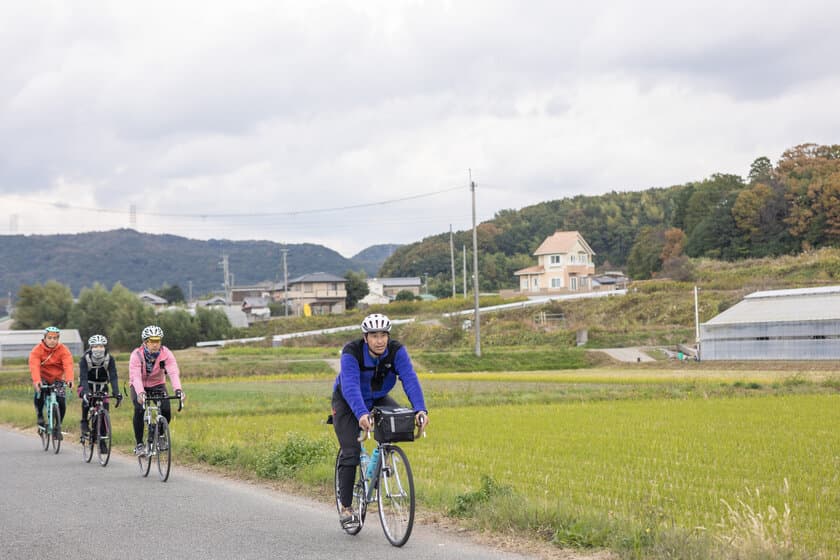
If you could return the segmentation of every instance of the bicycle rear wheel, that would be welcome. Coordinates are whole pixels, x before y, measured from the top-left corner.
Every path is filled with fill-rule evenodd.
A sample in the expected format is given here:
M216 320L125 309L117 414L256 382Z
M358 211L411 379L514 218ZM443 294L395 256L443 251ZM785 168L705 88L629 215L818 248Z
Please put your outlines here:
M412 471L405 452L397 446L389 445L383 447L377 493L379 515L384 534L392 546L401 547L408 541L413 527L415 508L415 495Z
M364 477L359 466L356 481L353 487L353 495L351 504L352 510L357 513L358 522L353 523L341 524L343 530L350 535L355 535L359 533L363 527L366 515L366 504L364 485ZM335 496L337 511L340 516L342 507L340 499L339 466L341 451L339 450L336 457L334 474L335 488Z
M111 427L109 413L105 408L98 413L96 422L94 425L97 435L96 440L96 448L99 464L104 467L108 464L111 452ZM94 439L91 433L91 440ZM91 444L93 447L93 440Z
M166 482L170 473L171 459L171 449L170 430L166 418L162 416L158 418L155 436L155 446L157 450L157 465L161 481Z
M88 431L87 435L82 431L81 442L83 453L83 458L85 462L89 463L92 459L94 451L94 438L92 432ZM97 414L91 414L90 422L90 426L95 427L97 420Z
M55 454L59 454L62 439L60 411L58 403L56 401L52 406L53 423L52 444Z

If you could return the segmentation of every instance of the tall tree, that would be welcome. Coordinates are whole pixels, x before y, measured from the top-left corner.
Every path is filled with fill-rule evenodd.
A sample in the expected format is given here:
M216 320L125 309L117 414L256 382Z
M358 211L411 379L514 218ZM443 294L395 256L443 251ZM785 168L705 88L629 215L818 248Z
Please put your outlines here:
M818 247L840 241L840 234L834 233L837 222L837 186L840 176L840 145L825 146L813 144L803 144L785 151L777 166L777 172L786 189L786 197L789 203L789 214L786 220L790 232L803 246Z
M127 350L140 346L142 329L151 324L156 324L156 317L153 309L139 300L138 296L117 282L111 290L111 295L115 308L110 340L112 347Z
M70 324L79 330L83 341L87 340L92 334L102 334L110 338L110 332L115 316L116 306L109 292L100 283L95 283L92 288L86 288L82 290L77 301L70 314Z
M367 281L366 273L363 271L356 272L352 271L347 271L344 277L346 281L346 308L349 309L355 308L359 300L365 297L369 292Z
M165 311L158 314L155 322L164 330L164 344L171 349L181 349L196 345L199 337L199 330L198 323L185 311L179 309L177 310Z
M227 338L232 333L232 327L226 314L222 311L218 309L208 309L205 307L197 307L196 312L195 319L198 325L199 336L200 340L219 340Z
M69 287L52 280L44 284L26 285L19 289L17 303L15 307L13 328L18 330L31 329L41 329L51 325L63 328L67 327L69 322L69 315L73 305L73 298Z
M770 181L773 175L773 167L769 158L762 156L752 162L748 176L749 183L752 184L762 182L766 183Z
M170 304L181 303L185 302L186 299L182 289L178 284L172 285L164 284L162 287L154 292L154 294L167 300Z
M660 229L647 226L641 229L630 251L627 263L629 276L636 280L650 279L655 273L661 269L662 262L661 258L665 244L664 232Z

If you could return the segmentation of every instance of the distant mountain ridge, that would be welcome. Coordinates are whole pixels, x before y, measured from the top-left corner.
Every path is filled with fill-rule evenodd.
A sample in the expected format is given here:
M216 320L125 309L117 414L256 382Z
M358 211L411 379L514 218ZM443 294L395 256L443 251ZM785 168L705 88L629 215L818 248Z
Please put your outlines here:
M42 284L52 279L69 286L74 295L97 282L109 289L118 281L132 291L156 290L166 284L180 286L186 295L192 282L192 295L197 298L221 290L223 286L222 256L226 254L235 285L248 285L266 281L283 282L282 248L288 249L286 260L289 281L306 273L323 272L344 276L348 270L363 271L374 277L382 263L399 245L390 244L371 246L349 259L331 249L317 244L280 244L268 241L197 240L171 235L146 234L128 228L111 231L54 235L0 235L0 292L4 297L10 292L15 296L22 285Z

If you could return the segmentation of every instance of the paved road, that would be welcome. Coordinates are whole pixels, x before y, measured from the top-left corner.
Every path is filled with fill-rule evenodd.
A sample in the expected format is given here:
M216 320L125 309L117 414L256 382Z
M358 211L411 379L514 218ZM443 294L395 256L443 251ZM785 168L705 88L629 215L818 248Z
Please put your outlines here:
M339 559L343 560L385 558L470 560L475 559L521 560L527 556L498 552L426 527L416 526L410 540L402 549L393 548L386 542L375 514L360 534L354 537L343 534L338 525L334 507L243 483L190 471L175 464L168 483L160 483L154 470L148 478L141 478L135 459L115 454L106 468L82 462L80 445L65 441L59 456L42 451L36 435L0 429L0 558L20 560L54 558L125 559L155 558L160 559Z
M606 353L614 359L625 362L650 362L655 360L638 348L628 347L630 348L621 348L601 349L600 351Z

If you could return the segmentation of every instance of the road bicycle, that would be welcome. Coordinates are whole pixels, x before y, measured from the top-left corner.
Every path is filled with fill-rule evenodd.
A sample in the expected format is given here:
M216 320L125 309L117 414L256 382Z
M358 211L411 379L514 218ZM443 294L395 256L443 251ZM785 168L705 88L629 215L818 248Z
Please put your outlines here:
M105 408L109 395L104 392L96 391L88 395L89 409L89 422L90 428L87 433L82 432L81 441L83 452L83 458L85 462L91 462L95 449L100 465L104 467L108 464L112 446L112 432L109 411ZM110 395L116 398L118 395Z
M159 410L163 400L179 400L178 412L182 410L183 402L180 396L169 396L164 392L147 392L144 404L144 420L146 435L145 455L138 455L138 464L144 477L148 476L153 459L156 461L161 482L166 482L169 476L171 464L171 441L169 423Z
M60 409L58 401L58 396L65 396L65 383L59 380L51 384L41 383L40 387L41 391L45 396L44 401L44 426L39 424L38 429L44 451L48 451L51 443L55 454L59 453L63 436L61 429L61 420Z
M342 523L343 530L352 536L358 534L364 525L368 505L376 502L382 528L386 538L393 546L400 547L407 542L412 532L415 512L415 493L413 476L409 461L403 449L396 445L394 441L411 441L425 434L423 425L417 427L417 432L413 433L414 421L414 412L409 409L397 409L373 408L375 446L369 462L364 447L365 440L370 439L370 430L361 430L358 440L362 445L362 459L359 465L354 486L351 506L355 514L351 521ZM403 428L402 436L381 428L384 418L389 413L403 414L403 426L410 424L407 434ZM336 506L340 516L342 509L340 494L338 469L341 453L339 449L335 466L335 486Z

